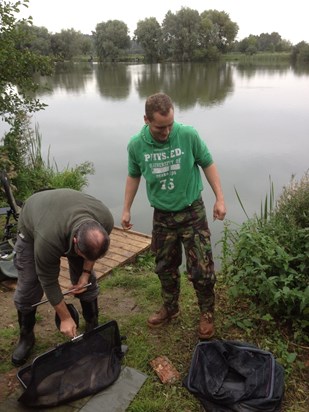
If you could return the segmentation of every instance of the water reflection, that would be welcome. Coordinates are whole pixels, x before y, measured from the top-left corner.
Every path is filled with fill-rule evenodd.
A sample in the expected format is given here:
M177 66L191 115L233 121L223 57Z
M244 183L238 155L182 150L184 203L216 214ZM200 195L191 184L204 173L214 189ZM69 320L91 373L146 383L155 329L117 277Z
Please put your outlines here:
M55 73L51 78L37 76L36 81L41 87L37 94L38 97L43 97L63 90L69 93L80 94L96 89L100 95L116 101L128 99L132 91L137 92L140 99L144 99L151 94L157 91L164 91L173 97L175 103L181 111L193 108L197 105L204 107L209 107L217 105L222 105L227 97L233 94L235 86L235 75L241 78L250 80L256 76L284 76L291 72L296 76L307 76L309 72L308 66L298 66L294 68L287 63L262 64L242 63L214 63L210 64L196 63L175 63L140 65L115 64L71 63L58 63L55 67Z
M281 64L270 64L258 65L250 64L240 63L232 65L236 68L238 74L242 77L249 79L257 75L265 75L269 76L278 74L283 75L287 74L291 69L290 65L286 64L287 63Z
M138 64L85 64L57 65L53 78L38 78L42 87L37 97L49 107L33 116L33 122L38 123L42 137L43 159L50 150L60 169L87 161L93 161L96 175L90 176L87 191L105 201L113 212L116 224L120 224L125 179L127 172L127 155L126 150L128 139L142 127L145 99L149 95L160 90L170 94L175 104L175 120L193 125L198 131L209 147L219 168L228 210L227 218L238 223L244 220L245 216L236 197L234 187L236 187L248 214L259 213L261 203L269 189L269 176L273 181L276 195L280 193L282 187L288 183L293 173L299 179L308 167L309 106L307 102L309 93L309 68L294 68L288 64L282 65L245 65L238 63L201 64L197 63L176 63L145 65ZM150 233L152 213L146 194L146 190L143 185L133 205L132 218L135 230L146 233ZM209 219L213 205L213 194L206 183L203 194ZM223 226L220 222L210 222L214 245L221 238Z
M202 106L211 106L221 104L233 90L233 75L232 66L224 63L219 64L204 64L180 63L144 65L104 64L83 64L64 63L55 65L55 74L50 78L37 76L36 81L41 86L36 96L41 97L55 93L63 88L66 92L79 94L84 92L95 80L97 90L101 96L116 99L127 99L134 88L140 98L144 99L156 91L164 91L172 96L175 103L182 109L189 109L198 104Z
M93 69L89 63L85 64L63 63L56 63L55 66L55 70L53 76L49 77L36 75L35 80L40 86L40 89L37 96L42 96L49 95L55 93L59 90L63 90L70 93L72 92L78 94L84 93L88 85L91 81L93 77Z
M38 98L47 96L63 90L69 93L80 94L95 88L101 96L117 100L127 99L133 91L138 93L139 98L144 99L151 94L157 91L163 91L172 96L175 103L182 110L193 108L197 105L204 107L209 107L223 104L226 98L234 92L235 75L244 79L250 79L256 76L275 76L280 75L284 76L291 72L296 76L309 75L309 66L298 66L294 68L287 63L262 64L242 63L215 63L211 64L193 63L177 63L138 65L117 64L69 63L56 64L54 75L50 78L37 76L36 81L41 87L37 94Z
M297 65L294 69L294 74L297 75L301 75L299 76L305 75L309 75L309 66L308 64L306 65Z
M176 63L160 65L151 65L139 75L136 81L136 88L140 97L145 99L148 95L152 94L154 90L159 91L163 91L172 96L174 101L180 109L186 109L194 107L197 103L203 106L210 106L216 104L220 104L233 89L232 75L231 68L224 64L198 64L188 63L186 64Z
M121 64L101 64L99 65L94 65L94 71L97 83L97 88L99 92L102 97L106 97L118 100L126 99L129 96L131 87L131 80L132 82L131 74L127 65Z

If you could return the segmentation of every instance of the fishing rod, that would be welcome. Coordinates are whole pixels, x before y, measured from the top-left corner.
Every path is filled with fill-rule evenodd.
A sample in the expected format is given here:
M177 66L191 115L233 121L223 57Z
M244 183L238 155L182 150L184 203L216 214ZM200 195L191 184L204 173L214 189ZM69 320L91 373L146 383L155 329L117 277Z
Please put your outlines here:
M86 288L92 285L91 281L90 283L84 285L76 288L74 288L63 293L63 297L64 296L73 292L77 291L81 289ZM36 307L40 305L48 302L48 299L44 299L46 300L43 300L32 305L32 307Z

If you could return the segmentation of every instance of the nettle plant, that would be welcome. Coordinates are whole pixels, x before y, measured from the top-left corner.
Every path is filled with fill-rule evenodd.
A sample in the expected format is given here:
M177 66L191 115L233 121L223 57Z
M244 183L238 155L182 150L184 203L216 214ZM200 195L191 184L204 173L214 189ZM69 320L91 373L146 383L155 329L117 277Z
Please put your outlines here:
M285 322L293 328L295 335L302 340L307 340L305 330L309 325L309 288L308 283L309 259L308 255L309 245L309 229L308 225L309 201L309 177L308 170L298 182L293 176L289 185L284 188L278 200L274 203L274 195L272 183L269 196L265 200L261 208L261 216L254 216L235 229L230 222L226 223L223 236L222 273L229 286L229 295L234 299L241 296L249 298L261 315L270 314L281 322ZM243 209L243 205L237 192L236 193Z

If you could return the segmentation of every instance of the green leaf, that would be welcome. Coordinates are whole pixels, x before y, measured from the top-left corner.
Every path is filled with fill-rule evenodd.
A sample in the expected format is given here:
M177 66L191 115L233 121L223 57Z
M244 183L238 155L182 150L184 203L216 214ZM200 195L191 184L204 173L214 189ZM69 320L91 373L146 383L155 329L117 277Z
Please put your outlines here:
M297 357L297 353L293 352L294 353L290 353L288 354L286 359L288 363L293 363Z

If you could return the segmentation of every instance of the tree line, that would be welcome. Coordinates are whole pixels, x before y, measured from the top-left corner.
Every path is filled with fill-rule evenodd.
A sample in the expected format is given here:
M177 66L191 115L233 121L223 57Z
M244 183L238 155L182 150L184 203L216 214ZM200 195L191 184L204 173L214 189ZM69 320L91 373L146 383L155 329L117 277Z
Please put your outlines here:
M28 5L29 0L18 1L4 1L0 3L0 116L17 132L22 122L22 113L29 113L41 109L45 106L28 94L35 91L37 86L32 75L37 72L43 75L51 74L54 60L71 60L82 56L101 61L114 61L125 60L130 53L140 57L149 62L172 61L197 61L218 60L223 53L234 51L252 54L259 51L269 51L276 52L289 51L294 59L309 62L309 44L302 42L295 46L285 40L277 33L263 33L257 37L252 35L240 41L235 41L239 28L237 23L232 21L227 13L214 10L207 10L201 13L189 8L183 8L174 14L168 10L161 26L153 16L138 22L132 40L130 37L128 27L123 21L115 20L98 23L90 36L73 29L66 30L53 34L44 27L38 27L32 24L32 18L18 19L20 8Z
M284 39L276 32L257 35L251 35L239 41L235 40L239 29L238 23L232 21L226 11L206 10L201 13L188 7L183 7L178 11L174 13L167 11L161 26L155 17L151 17L138 21L133 37L129 37L129 29L125 22L118 20L110 20L98 23L91 35L84 34L71 28L52 34L44 27L33 26L31 18L18 23L20 34L17 47L27 49L44 56L49 56L56 60L71 60L85 55L91 60L95 58L99 61L125 61L130 55L138 56L147 62L178 61L209 61L218 60L222 54L235 51L248 54L254 54L258 52L294 52L294 58L301 56L301 60L309 61L309 45L303 42L294 47L290 42ZM29 0L24 0L16 3L27 4Z

